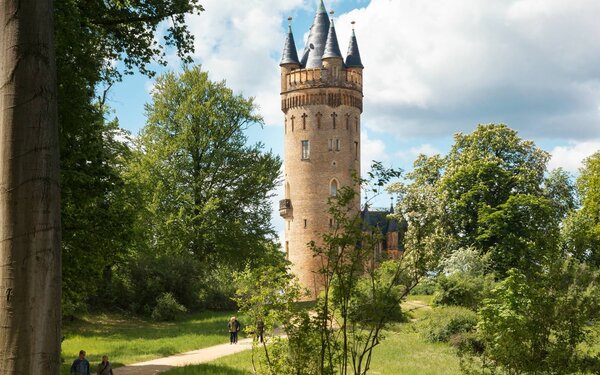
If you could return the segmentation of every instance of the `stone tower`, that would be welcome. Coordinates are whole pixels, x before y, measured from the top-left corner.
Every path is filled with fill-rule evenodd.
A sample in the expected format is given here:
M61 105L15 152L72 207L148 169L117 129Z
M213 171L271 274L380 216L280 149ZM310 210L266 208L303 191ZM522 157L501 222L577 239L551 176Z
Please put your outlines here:
M299 60L290 24L281 62L281 107L284 114L285 163L284 178L285 199L280 202L280 214L285 220L285 251L292 264L292 270L304 286L312 290L315 296L323 285L317 273L320 263L307 245L311 240L318 242L333 223L327 212L327 201L330 196L336 196L339 188L353 185L353 174L360 172L360 118L363 100L362 87L362 65L356 38L353 30L345 62L341 54L333 21L329 17L321 0L302 55ZM357 200L356 205L357 214L361 203Z

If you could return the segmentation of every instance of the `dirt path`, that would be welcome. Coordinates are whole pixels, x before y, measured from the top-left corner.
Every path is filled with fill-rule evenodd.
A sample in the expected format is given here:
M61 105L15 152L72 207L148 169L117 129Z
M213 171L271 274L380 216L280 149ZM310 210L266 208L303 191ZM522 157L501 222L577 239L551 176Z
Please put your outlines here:
M164 372L175 367L182 367L186 365L206 363L222 357L243 351L248 350L252 348L252 338L240 340L234 345L228 344L223 344L183 353L168 357L161 358L120 367L113 370L114 375L150 375Z

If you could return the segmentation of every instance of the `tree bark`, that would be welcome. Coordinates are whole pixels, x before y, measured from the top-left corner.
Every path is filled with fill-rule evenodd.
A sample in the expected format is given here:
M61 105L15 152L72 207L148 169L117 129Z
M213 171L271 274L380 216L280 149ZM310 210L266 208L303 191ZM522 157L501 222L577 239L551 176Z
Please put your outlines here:
M52 0L1 0L0 5L0 375L27 374L59 374L60 368L61 267L60 224L59 157L56 97L56 76Z

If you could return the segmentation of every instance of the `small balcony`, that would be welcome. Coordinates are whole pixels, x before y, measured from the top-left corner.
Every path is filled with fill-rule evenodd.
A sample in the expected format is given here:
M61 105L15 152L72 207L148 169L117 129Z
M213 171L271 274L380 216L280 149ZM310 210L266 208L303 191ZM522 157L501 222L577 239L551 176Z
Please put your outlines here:
M279 201L279 212L281 217L286 218L291 217L292 215L292 207L291 200L289 199L284 199Z

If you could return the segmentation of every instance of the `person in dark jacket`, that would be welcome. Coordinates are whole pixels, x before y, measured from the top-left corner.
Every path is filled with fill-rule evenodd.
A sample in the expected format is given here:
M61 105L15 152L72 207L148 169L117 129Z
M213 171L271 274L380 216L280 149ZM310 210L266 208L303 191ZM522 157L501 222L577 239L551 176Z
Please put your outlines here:
M107 355L102 356L102 361L98 366L97 371L97 375L113 375L112 367L111 366Z
M230 344L237 344L238 338L238 333L240 329L240 324L238 320L237 320L235 316L232 316L228 323L228 328L230 335Z
M71 367L70 372L71 375L90 375L90 366L88 360L84 357L86 356L86 352L82 349L79 353L79 358L75 360L74 361Z
M260 343L263 343L264 339L264 321L260 318L258 318L256 325L256 332L257 338L258 338Z

